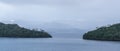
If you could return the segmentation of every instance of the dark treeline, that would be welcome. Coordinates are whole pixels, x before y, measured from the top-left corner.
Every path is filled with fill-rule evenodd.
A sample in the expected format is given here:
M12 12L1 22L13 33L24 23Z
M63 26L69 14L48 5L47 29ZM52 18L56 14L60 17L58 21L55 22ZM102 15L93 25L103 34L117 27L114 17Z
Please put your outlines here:
M8 24L0 23L0 37L7 37L20 38L51 38L52 36L43 30L39 31L37 30L32 29L34 30L32 30L21 27L16 24Z
M113 41L120 41L120 23L119 23L117 24L116 24L108 26L104 26L96 29L97 30L90 31L86 33L83 35L83 39L97 40L106 40L110 41L108 40Z

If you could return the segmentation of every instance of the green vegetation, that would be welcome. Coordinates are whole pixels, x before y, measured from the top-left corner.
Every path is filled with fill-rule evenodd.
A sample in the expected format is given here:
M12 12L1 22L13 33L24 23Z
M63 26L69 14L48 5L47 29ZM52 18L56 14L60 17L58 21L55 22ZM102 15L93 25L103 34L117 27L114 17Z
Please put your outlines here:
M116 24L108 26L104 26L96 29L97 30L90 31L86 33L83 35L83 39L96 40L101 40L114 41L120 41L120 23L119 23L117 24Z
M37 30L32 30L21 27L16 24L8 24L0 23L0 37L6 37L19 38L51 38L52 36L43 30L39 31Z

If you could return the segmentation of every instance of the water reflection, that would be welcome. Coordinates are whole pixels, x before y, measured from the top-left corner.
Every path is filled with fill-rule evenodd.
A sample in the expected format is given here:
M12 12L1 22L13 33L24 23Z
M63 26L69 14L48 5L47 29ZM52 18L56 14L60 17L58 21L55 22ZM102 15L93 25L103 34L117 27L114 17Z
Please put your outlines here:
M89 40L75 39L66 39L58 38L54 39L56 38L48 39L44 38L40 39L39 37L38 39L36 38L31 39L33 38L27 39L26 37L25 39L19 38L15 39L13 38L7 39L9 38L0 38L0 51L118 51L120 50L119 46L120 48L120 46L119 42L105 41L93 41Z

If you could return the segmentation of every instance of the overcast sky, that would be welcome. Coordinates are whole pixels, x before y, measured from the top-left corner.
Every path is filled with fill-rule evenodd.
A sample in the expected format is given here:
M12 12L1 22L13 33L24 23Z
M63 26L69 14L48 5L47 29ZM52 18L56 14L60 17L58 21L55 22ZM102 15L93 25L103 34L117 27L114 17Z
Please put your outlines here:
M39 27L39 26L43 28L47 27L48 28L59 28L59 26L71 28L86 29L93 29L98 26L101 26L109 24L118 23L120 22L120 0L0 0L0 20L1 22L12 23L17 23L23 26L29 26L27 25L34 27Z

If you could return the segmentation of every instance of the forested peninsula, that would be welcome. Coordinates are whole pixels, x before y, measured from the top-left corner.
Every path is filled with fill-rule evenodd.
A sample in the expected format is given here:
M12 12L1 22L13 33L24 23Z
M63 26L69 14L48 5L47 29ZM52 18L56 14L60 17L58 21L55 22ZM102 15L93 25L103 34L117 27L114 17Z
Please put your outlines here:
M20 25L14 24L5 24L0 22L0 37L4 37L13 38L52 38L52 36L48 33L43 30L38 31L38 30L33 29L33 30L22 27L18 26Z
M110 25L109 26L105 26L95 29L97 30L90 31L88 32L83 35L83 39L92 40L99 40L112 41L120 41L120 23L116 24Z

